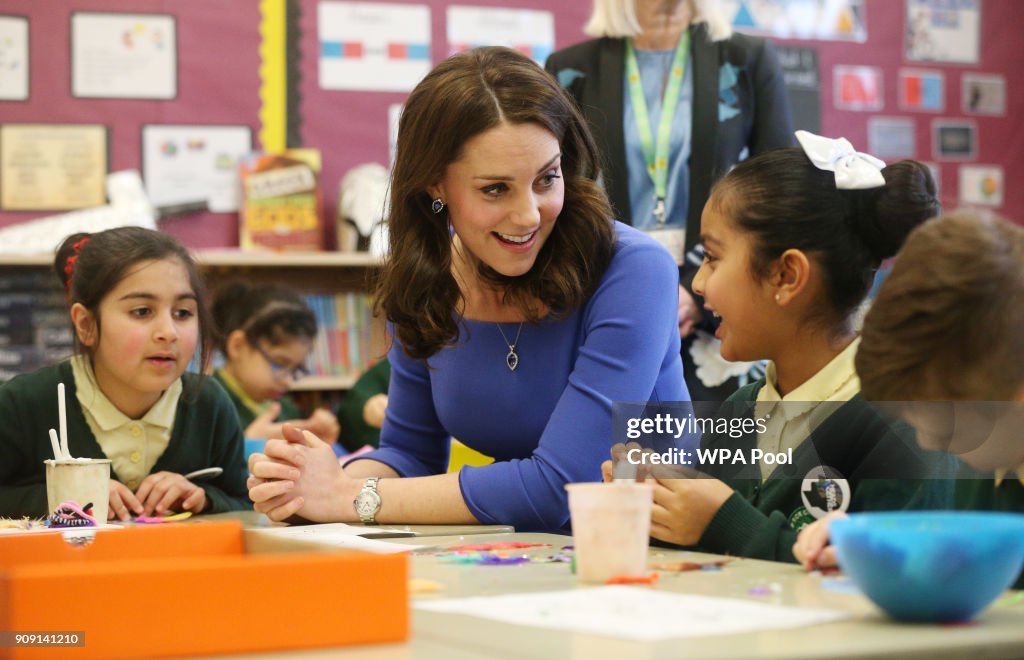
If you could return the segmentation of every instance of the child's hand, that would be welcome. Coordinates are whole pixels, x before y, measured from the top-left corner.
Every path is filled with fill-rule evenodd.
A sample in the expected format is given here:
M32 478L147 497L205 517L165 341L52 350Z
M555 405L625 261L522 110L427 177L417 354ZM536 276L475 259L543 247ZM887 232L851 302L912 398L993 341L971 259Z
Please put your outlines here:
M264 411L254 418L252 422L245 428L245 436L248 438L261 438L265 439L281 437L282 431L282 424L274 422L281 411L281 405L275 401Z
M159 472L148 475L142 482L136 492L136 496L143 506L145 515L165 515L172 512L191 511L195 513L200 513L206 508L207 502L205 491L199 486L186 479L182 475L171 472Z
M268 440L262 454L258 453L251 455L249 461L251 475L247 482L250 497L257 512L265 513L271 520L285 520L295 515L317 522L355 520L355 514L351 502L359 488L354 487L357 480L344 474L332 448L313 434L286 423L284 427L284 440Z
M799 534L792 550L795 557L807 571L823 568L837 567L838 563L835 553L834 547L829 544L830 521L840 518L845 518L846 514L842 512L833 512L803 528Z
M298 427L309 431L315 435L321 440L328 444L334 444L337 440L340 433L340 425L335 415L326 409L322 408L318 408L313 411L310 417L304 420L293 422Z
M705 477L697 477L692 470L655 468L655 485L651 524L651 536L660 540L681 545L693 545L698 542L713 517L734 491L721 480Z
M388 400L388 394L376 394L368 399L364 405L363 410L363 420L370 426L378 429L382 427Z
M109 485L108 516L108 520L116 519L122 521L130 521L133 512L136 515L141 515L144 510L143 506L129 488L118 481L111 479Z

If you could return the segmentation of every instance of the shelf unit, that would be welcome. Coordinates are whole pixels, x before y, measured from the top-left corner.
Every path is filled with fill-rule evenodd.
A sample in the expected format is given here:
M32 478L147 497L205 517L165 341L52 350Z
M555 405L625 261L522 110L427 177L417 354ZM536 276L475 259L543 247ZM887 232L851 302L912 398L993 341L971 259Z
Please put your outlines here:
M192 253L203 270L210 291L226 280L239 278L258 284L285 284L301 292L330 294L345 291L368 290L382 260L365 253L333 252L302 253L246 251L227 249L197 250ZM53 254L45 253L29 255L0 254L0 273L25 269L38 270L52 268ZM350 389L357 376L312 376L295 383L293 391L315 392ZM379 349L380 354L384 352L383 330L381 326Z

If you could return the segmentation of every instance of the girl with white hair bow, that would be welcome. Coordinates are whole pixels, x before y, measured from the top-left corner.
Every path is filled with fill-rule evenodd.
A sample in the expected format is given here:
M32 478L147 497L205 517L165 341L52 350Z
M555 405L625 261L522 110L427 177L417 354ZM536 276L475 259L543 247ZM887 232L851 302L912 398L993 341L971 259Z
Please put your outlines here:
M869 155L856 152L846 139L832 140L801 131L796 134L802 148L777 149L739 164L715 186L702 216L701 234L706 256L693 282L695 291L704 297L706 312L718 318L722 357L731 361L769 360L765 377L734 392L716 416L729 421L728 432L706 432L700 443L706 460L699 469L715 478L687 478L675 471L656 471L651 535L666 542L699 546L703 551L794 562L791 549L799 528L831 512L942 507L949 504L950 482L939 479L952 473L949 462L919 451L908 428L892 425L863 400L853 360L860 340L853 320L883 259L894 255L911 229L940 212L929 168L911 159L888 165ZM748 458L745 462L723 461L717 449ZM731 432L742 418L748 431L738 435ZM784 461L755 460L757 456L787 457ZM603 468L607 479L613 470L610 461Z

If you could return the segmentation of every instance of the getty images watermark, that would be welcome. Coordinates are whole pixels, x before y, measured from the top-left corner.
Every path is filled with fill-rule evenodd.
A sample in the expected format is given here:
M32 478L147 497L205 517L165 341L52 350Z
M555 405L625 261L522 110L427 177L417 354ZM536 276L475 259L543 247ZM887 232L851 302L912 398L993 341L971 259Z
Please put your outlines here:
M738 439L765 433L770 414L759 417L751 415L733 415L721 409L721 402L713 402L714 410L702 413L699 402L644 404L616 402L613 407L613 436L628 443L624 458L630 465L657 465L691 467L719 465L791 465L795 462L792 448L777 452L768 451L755 446L743 447L742 443L729 447L701 447L700 438L709 435Z

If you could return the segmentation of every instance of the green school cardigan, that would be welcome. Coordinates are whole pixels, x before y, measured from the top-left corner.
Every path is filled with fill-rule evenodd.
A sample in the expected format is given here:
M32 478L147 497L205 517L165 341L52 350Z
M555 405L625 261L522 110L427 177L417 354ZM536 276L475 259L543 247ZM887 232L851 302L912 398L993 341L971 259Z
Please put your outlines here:
M48 514L44 460L53 458L48 433L49 428L58 428L57 383L64 382L66 390L67 426L70 452L74 457L106 458L87 423L76 395L76 387L70 363L66 361L15 378L0 386L0 517L41 517ZM200 483L205 492L209 507L204 513L214 513L252 508L245 482L249 473L243 457L243 436L236 412L222 387L209 378L201 379L194 374L185 374L169 443L152 470L180 473L216 466L225 468L220 477ZM111 478L117 480L117 474L112 470Z

